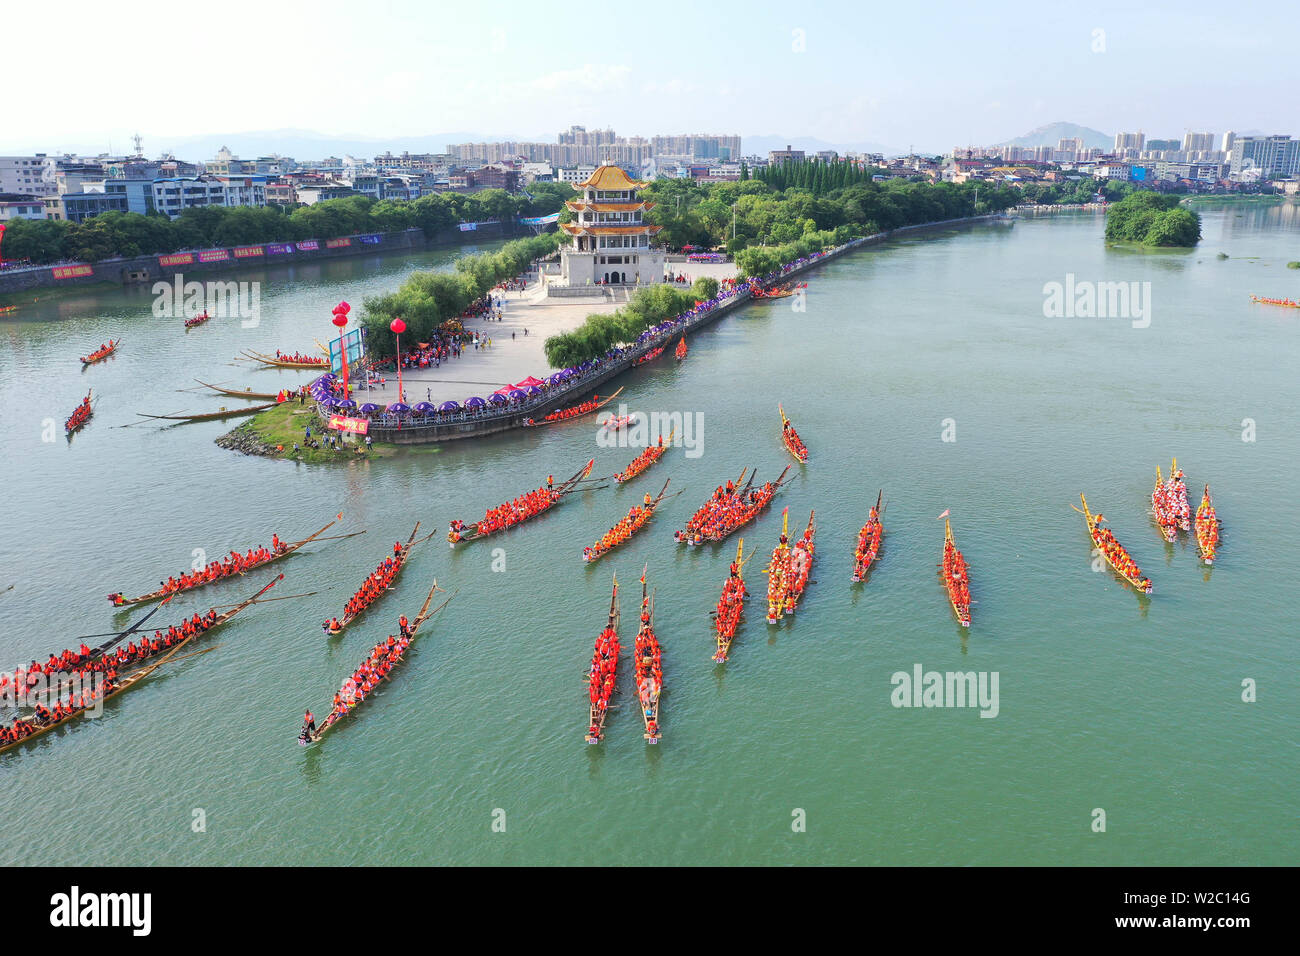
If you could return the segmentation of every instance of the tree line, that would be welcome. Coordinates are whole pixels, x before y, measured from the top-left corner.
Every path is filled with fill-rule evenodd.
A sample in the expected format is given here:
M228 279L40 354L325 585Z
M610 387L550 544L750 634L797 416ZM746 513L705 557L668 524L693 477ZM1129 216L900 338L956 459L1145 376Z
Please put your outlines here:
M574 195L571 185L560 183L539 183L529 187L532 197L493 188L470 194L435 193L412 200L387 199L378 201L360 196L347 197L289 209L280 206L250 207L205 206L186 210L174 220L161 213L147 214L107 212L77 223L60 220L15 220L8 222L2 251L5 259L43 264L65 261L93 262L116 257L126 258L206 248L332 238L348 235L393 232L420 227L428 237L462 222L549 215Z
M875 167L864 167L847 160L823 161L814 159L770 164L755 171L751 178L767 185L777 192L792 188L805 190L819 196L860 183L871 182L872 175L880 171ZM749 170L746 166L742 170L742 179L750 178Z
M701 276L688 290L667 284L658 284L641 288L634 292L627 304L612 313L592 314L577 329L547 338L544 344L547 361L553 368L568 368L604 355L615 346L633 342L643 332L654 325L672 318L693 307L695 302L709 299L717 294L718 284L716 279Z
M961 184L895 179L876 184L868 179L818 195L800 186L778 189L758 179L719 183L699 183L692 180L664 179L653 182L643 191L643 197L656 204L646 219L663 227L657 238L672 250L691 245L709 248L723 247L734 253L752 246L778 246L825 232L834 233L837 242L898 227L999 211L1021 202L1021 192L1009 187L970 183Z
M553 232L538 236L509 241L497 250L466 255L457 259L452 272L419 271L410 275L395 292L364 298L361 324L366 328L367 348L383 359L396 353L396 342L389 326L394 318L402 318L407 326L408 348L417 342L432 341L446 322L461 316L499 283L522 274L534 261L554 253L563 237L561 233Z

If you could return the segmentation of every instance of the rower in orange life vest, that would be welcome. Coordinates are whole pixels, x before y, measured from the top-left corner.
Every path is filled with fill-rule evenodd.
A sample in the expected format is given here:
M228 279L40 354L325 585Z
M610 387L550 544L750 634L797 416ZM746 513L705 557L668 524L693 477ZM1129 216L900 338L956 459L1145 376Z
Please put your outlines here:
M310 710L307 710L304 716L303 733L306 734L311 734L315 732L316 728L314 716Z
M410 630L408 619L405 615L402 615L399 620L399 629L403 637L409 636Z
M547 491L553 490L553 476L548 475L547 482Z

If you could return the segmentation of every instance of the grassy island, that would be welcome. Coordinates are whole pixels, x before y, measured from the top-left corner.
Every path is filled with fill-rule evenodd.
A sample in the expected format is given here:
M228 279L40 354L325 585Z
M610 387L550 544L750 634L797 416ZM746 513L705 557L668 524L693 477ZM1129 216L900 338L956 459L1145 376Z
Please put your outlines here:
M340 450L325 446L324 437L339 437L337 433L326 429L313 405L300 406L297 402L289 401L260 413L216 440L219 446L247 454L276 459L314 463L342 462L390 457L396 453L396 446L377 442L367 449L362 435L359 442L353 441L359 436L346 436ZM306 427L311 427L312 440L320 442L320 447L308 447L304 445Z

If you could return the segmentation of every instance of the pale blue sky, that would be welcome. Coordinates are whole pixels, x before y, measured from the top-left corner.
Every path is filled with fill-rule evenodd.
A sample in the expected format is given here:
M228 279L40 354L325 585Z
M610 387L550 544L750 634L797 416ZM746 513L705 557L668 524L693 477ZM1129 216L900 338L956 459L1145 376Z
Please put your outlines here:
M33 43L8 46L5 72L23 93L7 99L0 128L0 153L112 140L121 146L137 129L152 143L204 133L293 127L350 136L411 136L457 131L547 139L571 123L635 134L705 131L816 137L839 144L864 141L935 149L1000 141L1054 120L1179 137L1185 130L1251 129L1300 134L1300 67L1295 30L1277 3L1073 3L1054 10L1045 4L891 3L438 3L393 1L335 2L248 7L183 5L139 15L79 1L60 5L56 31L33 23ZM86 56L93 70L52 59L53 50ZM9 3L0 15L0 34L17 25Z

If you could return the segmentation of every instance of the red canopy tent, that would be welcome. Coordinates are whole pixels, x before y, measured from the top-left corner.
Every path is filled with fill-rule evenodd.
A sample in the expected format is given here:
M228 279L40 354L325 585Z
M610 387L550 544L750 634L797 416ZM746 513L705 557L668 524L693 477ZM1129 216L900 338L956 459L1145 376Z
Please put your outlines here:
M540 380L530 375L529 377L516 384L513 388L525 389L529 387L540 386L547 384L542 380Z

